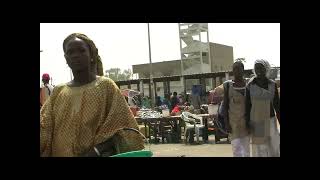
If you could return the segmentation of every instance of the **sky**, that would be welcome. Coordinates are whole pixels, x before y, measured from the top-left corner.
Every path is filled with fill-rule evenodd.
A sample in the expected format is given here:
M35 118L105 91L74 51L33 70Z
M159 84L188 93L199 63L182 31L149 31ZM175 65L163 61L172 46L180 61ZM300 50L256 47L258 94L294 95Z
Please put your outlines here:
M98 49L103 63L104 71L111 68L132 69L132 65L149 63L148 32L147 23L50 23L40 23L40 50L44 50L40 54L40 84L42 73L49 73L52 78L55 85L67 82L71 80L70 70L66 63L62 46L64 40L69 34L77 32L85 34L94 41ZM255 59L267 59L271 65L280 66L280 23L209 23L209 38L210 42L233 46L234 58L246 58L245 69L252 69ZM177 23L150 23L151 58L152 62L159 62L180 59L180 53L179 32Z

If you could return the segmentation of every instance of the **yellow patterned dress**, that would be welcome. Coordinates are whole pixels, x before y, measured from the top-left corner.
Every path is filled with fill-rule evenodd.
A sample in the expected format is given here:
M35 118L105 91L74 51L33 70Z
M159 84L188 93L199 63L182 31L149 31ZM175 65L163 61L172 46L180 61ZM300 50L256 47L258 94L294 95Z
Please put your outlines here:
M96 145L110 138L120 129L124 127L138 129L138 125L118 87L111 79L104 77L98 77L94 82L78 87L71 87L65 84L61 85L55 87L50 97L43 106L40 112L40 156L51 156L70 157L77 156L88 151ZM120 152L125 152L144 149L143 139L139 134L128 131L120 131L118 134L119 144L118 148Z

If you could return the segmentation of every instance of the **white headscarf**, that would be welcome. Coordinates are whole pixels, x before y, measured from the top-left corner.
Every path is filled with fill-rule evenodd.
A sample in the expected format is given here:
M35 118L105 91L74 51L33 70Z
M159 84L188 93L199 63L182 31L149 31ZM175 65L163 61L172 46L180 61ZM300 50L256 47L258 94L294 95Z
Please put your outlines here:
M255 61L254 64L254 65L259 64L261 64L265 67L266 71L266 77L269 78L270 74L270 69L271 69L270 65L268 61L261 59L259 59ZM253 69L253 73L255 74L256 77L255 69Z

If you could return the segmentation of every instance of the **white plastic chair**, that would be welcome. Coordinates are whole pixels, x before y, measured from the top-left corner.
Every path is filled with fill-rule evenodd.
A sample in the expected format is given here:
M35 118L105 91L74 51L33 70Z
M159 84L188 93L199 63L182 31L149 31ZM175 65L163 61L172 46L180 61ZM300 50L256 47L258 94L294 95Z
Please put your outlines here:
M204 126L205 127L202 122L202 118L197 116L198 115L193 114L189 112L182 112L181 117L182 119L185 123L184 134L186 144L187 142L187 134L188 130L194 129L196 135L197 141L198 144L199 142L200 130L203 130ZM200 124L199 122L200 120ZM192 136L191 138L193 138Z

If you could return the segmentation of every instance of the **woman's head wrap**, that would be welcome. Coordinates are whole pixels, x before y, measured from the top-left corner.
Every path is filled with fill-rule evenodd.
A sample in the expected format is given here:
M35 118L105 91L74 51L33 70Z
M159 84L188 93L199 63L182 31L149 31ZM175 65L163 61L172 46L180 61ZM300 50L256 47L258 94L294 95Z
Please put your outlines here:
M72 39L77 38L82 40L87 43L90 49L90 53L93 60L96 62L97 66L97 75L102 76L103 76L103 65L100 57L98 53L98 50L95 45L93 41L85 35L80 33L73 33L66 38L63 43L63 49L65 53L66 51L66 46L67 42L68 42Z
M257 64L261 64L265 67L266 71L266 77L269 78L270 72L270 65L268 61L261 59L259 59L254 62L254 66ZM255 74L256 77L255 69L253 69L253 73Z

